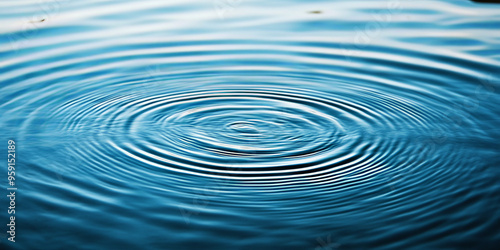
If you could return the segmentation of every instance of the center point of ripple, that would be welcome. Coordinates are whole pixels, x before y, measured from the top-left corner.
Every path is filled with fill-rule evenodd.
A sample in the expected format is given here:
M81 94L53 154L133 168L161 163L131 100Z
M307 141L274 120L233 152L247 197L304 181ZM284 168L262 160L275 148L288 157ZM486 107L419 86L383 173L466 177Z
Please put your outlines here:
M249 122L246 122L243 121L239 122L233 122L227 125L227 127L229 130L237 132L242 134L253 135L258 135L260 134L260 130L253 124Z

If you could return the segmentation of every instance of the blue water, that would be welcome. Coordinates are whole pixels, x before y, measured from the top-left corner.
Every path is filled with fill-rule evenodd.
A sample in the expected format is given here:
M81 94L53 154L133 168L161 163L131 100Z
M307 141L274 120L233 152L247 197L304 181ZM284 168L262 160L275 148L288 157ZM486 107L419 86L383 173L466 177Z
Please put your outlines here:
M475 3L465 0L413 1L394 0L360 1L267 1L251 0L167 1L2 1L0 2L0 147L1 170L0 249L427 249L494 249L500 245L500 5ZM8 242L7 153L8 139L16 142L16 243Z

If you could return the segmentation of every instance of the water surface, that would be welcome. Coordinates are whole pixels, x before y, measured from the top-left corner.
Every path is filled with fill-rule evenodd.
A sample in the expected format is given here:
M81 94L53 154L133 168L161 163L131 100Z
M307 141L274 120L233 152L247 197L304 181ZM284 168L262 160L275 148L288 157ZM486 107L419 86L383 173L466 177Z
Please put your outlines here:
M405 249L495 248L500 242L499 149L500 105L500 5L453 0L429 1L245 1L216 0L212 1L9 1L0 3L0 110L1 144L15 139L17 147L17 212L16 243L8 243L6 233L0 234L2 248L35 249L364 249L368 248ZM3 191L7 188L7 168L1 171ZM8 214L2 207L1 220L8 223ZM2 194L2 206L7 207L7 198ZM0 153L6 159L7 145Z

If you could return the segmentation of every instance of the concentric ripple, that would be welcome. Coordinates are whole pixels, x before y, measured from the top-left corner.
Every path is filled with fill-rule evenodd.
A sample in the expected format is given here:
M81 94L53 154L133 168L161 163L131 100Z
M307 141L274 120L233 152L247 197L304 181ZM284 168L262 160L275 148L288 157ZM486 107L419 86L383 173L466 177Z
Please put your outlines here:
M347 248L446 248L486 246L499 240L498 183L499 87L498 34L492 24L500 16L491 7L439 0L428 6L413 2L389 11L385 1L315 1L313 7L293 0L287 13L273 3L240 3L222 11L195 1L176 2L146 1L123 4L92 2L61 5L60 18L40 22L35 33L23 32L10 23L32 10L25 2L18 4L25 12L13 12L2 17L8 25L1 29L0 52L2 129L19 144L20 176L26 213L18 215L31 239L20 241L21 248L36 248L50 240L55 249L84 244L90 248L189 248L248 249L275 246L291 249L343 246ZM38 225L44 225L69 243L54 242ZM367 26L381 29L366 33L368 40L356 35Z

